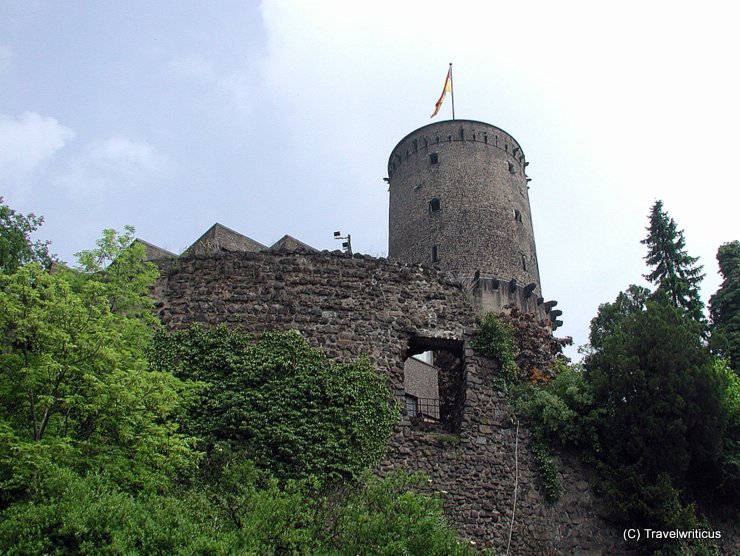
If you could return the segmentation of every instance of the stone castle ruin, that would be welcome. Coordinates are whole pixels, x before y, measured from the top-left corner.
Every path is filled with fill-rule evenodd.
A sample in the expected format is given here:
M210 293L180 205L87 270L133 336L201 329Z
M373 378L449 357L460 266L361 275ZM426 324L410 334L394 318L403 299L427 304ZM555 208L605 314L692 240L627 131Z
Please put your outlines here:
M393 149L387 169L390 192L389 259L317 250L287 235L269 247L216 223L179 257L139 239L162 272L154 292L161 321L174 330L195 323L210 325L228 323L258 334L267 330L295 329L334 360L351 361L364 354L387 379L393 395L403 410L378 471L382 473L399 468L428 474L430 491L443 493L446 516L464 538L504 554L598 554L623 551L620 532L610 530L598 517L600 507L590 491L586 473L574 459L563 456L560 467L564 495L556 504L546 503L526 429L508 409L506 395L495 385L496 365L469 348L480 314L513 306L559 326L559 311L542 297L523 149L509 134L490 124L468 120L450 120L427 125L409 134Z

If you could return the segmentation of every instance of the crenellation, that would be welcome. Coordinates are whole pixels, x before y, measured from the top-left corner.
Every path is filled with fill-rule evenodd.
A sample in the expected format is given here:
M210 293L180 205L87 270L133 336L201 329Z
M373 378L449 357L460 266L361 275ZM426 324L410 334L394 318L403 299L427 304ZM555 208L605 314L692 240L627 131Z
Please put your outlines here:
M399 164L410 158L413 154L423 149L440 144L440 136L435 134L433 142L428 139L426 135L420 135L414 137L408 136L399 143L391 156L396 158ZM503 146L499 145L499 137L496 133L495 140L490 146L503 150L509 155L511 159L519 165L526 165L524 153L516 141L510 136L504 136L502 140L506 141ZM464 127L459 127L458 138L452 134L448 134L446 140L441 142L455 142L459 141L482 142L476 138L480 136L477 127L473 127L467 134ZM489 144L487 132L482 132L483 144ZM389 176L398 169L398 164L392 167L389 163ZM467 122L476 123L497 129L495 126L481 122L474 122L465 120ZM510 153L509 147L510 143L513 149ZM518 156L514 153L514 149L520 155ZM423 141L423 147L419 145ZM453 120L456 122L462 121L460 120ZM420 128L418 132L425 128ZM402 151L404 155L399 154ZM505 133L501 130L498 131Z
M391 153L389 164L389 257L404 261L435 265L456 275L465 284L472 273L479 272L489 275L508 276L524 286L534 282L540 288L540 280L530 206L526 192L527 180L524 170L524 154L519 142L499 128L482 122L466 120L450 120L427 125L411 133L401 140ZM485 290L471 293L479 302L481 309L499 312L505 308L500 302L509 302L544 319L548 317L541 307L522 301L526 297L517 295L508 300L499 295L486 299ZM434 150L421 149L405 158L402 164L391 162L410 145L425 139L431 133L435 138ZM448 137L448 143L438 143L440 136ZM433 210L431 198L440 210ZM482 135L485 141L476 140ZM488 141L489 134L495 141Z

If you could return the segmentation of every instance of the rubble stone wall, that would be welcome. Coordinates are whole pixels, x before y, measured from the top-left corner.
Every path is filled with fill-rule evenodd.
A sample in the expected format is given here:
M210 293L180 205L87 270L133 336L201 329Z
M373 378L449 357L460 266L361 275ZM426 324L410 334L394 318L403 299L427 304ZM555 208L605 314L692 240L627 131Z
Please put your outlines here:
M462 416L458 432L418 428L403 416L391 437L386 458L377 468L381 474L397 468L426 473L430 477L429 490L443 495L446 514L462 536L482 547L493 547L495 553L505 553L511 535L510 554L590 554L625 553L620 532L609 529L598 517L599 508L580 465L570 458L560 466L564 495L557 504L546 503L529 445L529 432L509 411L506 396L495 385L496 368L492 361L478 356L467 346L476 325L476 314L463 288L434 269L357 255L351 258L334 253L287 253L259 252L184 258L160 262L161 277L154 291L160 316L167 326L176 329L198 322L209 326L224 322L258 334L265 330L298 329L312 345L337 361L351 361L366 355L377 370L387 376L392 394L400 405L403 401L404 362L409 355L427 348L452 349L462 354Z

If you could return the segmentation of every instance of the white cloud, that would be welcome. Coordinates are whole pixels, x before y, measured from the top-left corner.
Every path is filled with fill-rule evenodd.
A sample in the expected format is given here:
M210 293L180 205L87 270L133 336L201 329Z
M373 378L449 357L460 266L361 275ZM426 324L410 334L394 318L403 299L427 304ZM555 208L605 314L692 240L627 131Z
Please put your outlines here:
M25 112L16 118L0 114L0 183L7 185L13 184L17 185L52 157L70 141L76 136L74 131L62 125L54 117L46 117L34 112Z
M175 59L170 62L170 68L178 75L196 80L212 87L216 96L225 100L229 107L235 109L238 114L243 115L249 114L253 108L254 100L248 72L244 70L222 71L217 70L211 60L198 56L188 56Z
M124 137L116 136L94 144L89 148L89 160L93 163L114 171L131 174L143 171L149 171L157 169L161 163L161 157L157 154L152 146L147 143L139 142L134 142Z
M139 187L148 182L167 168L167 159L157 152L153 146L145 142L136 142L121 136L114 136L107 139L94 142L87 146L77 158L71 161L67 171L57 181L72 192L83 193L99 192L114 189L129 189Z

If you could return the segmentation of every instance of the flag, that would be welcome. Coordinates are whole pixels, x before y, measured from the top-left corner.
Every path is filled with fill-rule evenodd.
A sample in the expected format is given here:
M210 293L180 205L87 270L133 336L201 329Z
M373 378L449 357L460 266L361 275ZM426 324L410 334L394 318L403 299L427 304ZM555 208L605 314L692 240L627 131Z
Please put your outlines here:
M435 106L435 110L431 116L432 118L437 115L440 109L445 97L446 93L452 91L452 67L450 63L450 67L447 74L444 85L443 90L440 97Z

